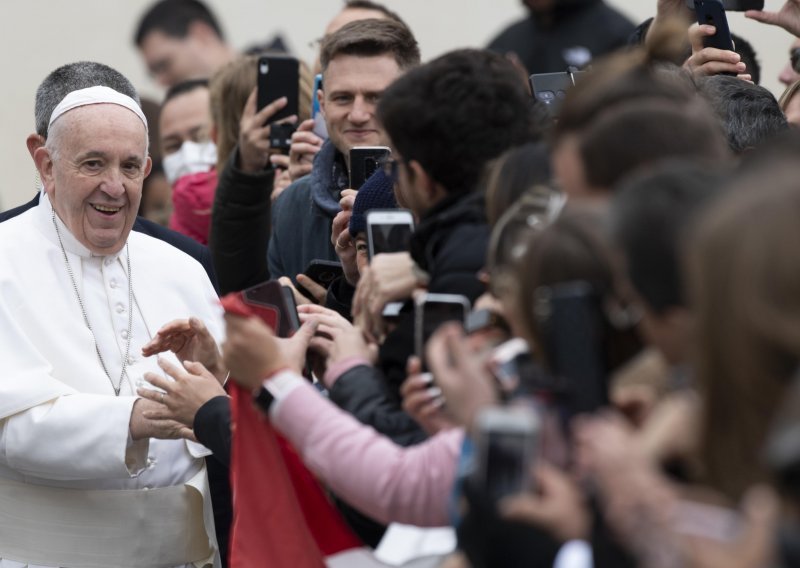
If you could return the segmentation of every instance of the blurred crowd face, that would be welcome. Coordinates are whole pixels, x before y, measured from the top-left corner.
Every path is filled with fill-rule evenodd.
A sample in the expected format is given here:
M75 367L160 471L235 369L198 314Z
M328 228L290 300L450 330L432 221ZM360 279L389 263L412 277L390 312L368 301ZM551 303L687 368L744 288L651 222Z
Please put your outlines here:
M779 81L788 87L796 81L800 79L800 75L794 70L792 62L792 55L795 49L800 49L800 39L796 39L792 44L789 50L789 59L779 75Z
M216 69L209 59L209 42L213 40L211 30L204 31L202 24L195 24L190 27L188 35L183 38L171 37L159 30L155 30L146 35L140 46L140 51L151 75L159 84L165 87L169 87L185 80L210 76Z
M319 93L321 110L325 118L329 137L336 148L346 156L350 148L360 146L387 145L387 137L378 123L376 116L377 104L382 92L402 73L393 55L386 54L372 57L362 57L350 55L339 55L330 62L325 72L323 80L324 90Z
M210 99L209 88L198 87L186 93L176 96L165 103L162 108L159 119L160 139L163 157L179 151L184 142L189 141L197 143L209 142L212 118L210 111Z
M569 198L578 199L589 197L592 193L586 180L583 162L580 155L579 140L577 135L571 134L563 137L553 150L551 159L554 176L560 188Z
M360 8L346 8L336 15L329 23L325 30L325 36L329 35L340 29L345 25L354 21L368 19L383 19L387 17L380 11Z

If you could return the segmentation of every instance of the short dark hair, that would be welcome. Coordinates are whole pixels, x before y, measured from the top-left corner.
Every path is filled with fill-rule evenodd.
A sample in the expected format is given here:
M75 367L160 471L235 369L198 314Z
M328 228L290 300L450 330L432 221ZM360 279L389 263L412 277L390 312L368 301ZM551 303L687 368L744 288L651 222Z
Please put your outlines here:
M131 82L123 75L114 69L101 63L86 61L81 61L60 66L50 73L42 82L37 89L35 97L35 126L37 134L47 139L49 122L53 111L63 98L72 91L97 86L106 86L128 96L141 104L136 90Z
M356 9L376 11L381 13L389 19L399 22L407 26L407 25L397 13L389 9L385 6L379 3L368 0L347 0L343 9Z
M611 229L613 237L625 256L630 281L651 310L659 314L671 308L685 306L681 252L684 236L696 215L722 191L724 177L716 170L695 162L678 161L664 163L653 170L630 178L620 186L612 199L611 210Z
M162 103L162 106L172 99L183 94L185 94L200 88L209 89L209 80L205 78L201 78L197 79L193 79L184 81L176 84L169 88Z
M387 54L393 55L399 67L405 69L418 65L420 61L420 51L416 40L408 27L402 23L391 19L366 19L350 22L335 32L325 37L321 46L320 61L323 71L327 69L330 62L338 55L353 55L363 57L377 56Z
M530 94L511 63L502 56L482 50L464 49L445 54L401 76L383 94L378 105L378 117L395 146L405 160L417 160L427 173L451 193L473 191L477 185L486 163L509 148L529 141L532 136Z
M707 105L700 98L688 105L655 99L645 99L612 109L604 113L580 134L580 154L588 185L612 191L617 183L640 168L653 165L666 159L683 157L700 159L714 163L727 161L729 154L725 138Z
M786 118L774 96L766 89L731 76L718 75L699 79L698 84L699 92L707 100L718 116L725 132L731 149L737 155L757 147L769 139L789 128Z
M185 38L188 34L189 26L193 23L199 21L208 25L220 39L224 39L223 33L216 17L204 3L198 0L161 0L151 6L145 13L140 20L134 36L135 45L140 47L147 36L154 31L160 31L168 36L176 38Z

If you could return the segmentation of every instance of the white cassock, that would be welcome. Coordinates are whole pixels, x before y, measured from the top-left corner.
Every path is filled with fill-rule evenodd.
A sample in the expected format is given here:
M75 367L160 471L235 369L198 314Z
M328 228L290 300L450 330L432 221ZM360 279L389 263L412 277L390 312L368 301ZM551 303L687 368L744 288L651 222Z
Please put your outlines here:
M127 340L128 310L133 310L131 347L127 370L118 397L99 361L92 334L86 326L52 221L52 209L45 194L37 207L0 225L0 568L52 566L75 568L210 566L218 562L203 456L210 453L200 445L180 440L129 440L129 421L137 384L147 370L162 374L155 357L142 358L141 347L152 338L161 325L173 319L195 316L204 321L217 340L222 340L222 319L214 290L201 264L172 246L134 231L128 238L134 301L129 305L126 247L114 256L94 256L59 222L60 232L75 279L106 366L115 384L119 381Z

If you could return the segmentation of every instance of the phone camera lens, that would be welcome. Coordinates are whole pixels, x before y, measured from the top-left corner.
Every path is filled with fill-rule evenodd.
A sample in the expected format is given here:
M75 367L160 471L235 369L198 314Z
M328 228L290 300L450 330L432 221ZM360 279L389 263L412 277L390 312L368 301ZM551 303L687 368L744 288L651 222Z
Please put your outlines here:
M269 71L269 67L268 63L264 62L263 61L260 65L259 70L260 74L267 74Z
M549 102L555 99L555 94L551 91L541 91L537 96L539 100L543 101L544 102Z

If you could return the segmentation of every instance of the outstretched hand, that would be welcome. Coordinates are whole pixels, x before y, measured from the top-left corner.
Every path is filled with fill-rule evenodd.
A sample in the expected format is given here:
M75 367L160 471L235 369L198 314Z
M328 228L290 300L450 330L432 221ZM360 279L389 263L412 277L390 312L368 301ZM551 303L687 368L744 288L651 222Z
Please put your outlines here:
M142 347L142 355L147 357L168 351L173 352L180 361L195 361L200 363L222 383L227 375L227 370L223 362L215 340L201 320L194 318L174 320L166 324L158 331L153 339Z
M689 29L688 35L693 53L682 66L696 76L708 76L726 73L731 73L744 80L751 81L751 75L747 74L746 66L737 52L709 47L704 47L703 41L705 37L712 36L716 33L716 28L711 25L699 25L695 23Z
M780 10L776 12L761 10L749 10L745 12L745 17L770 25L778 26L782 28L795 36L800 37L800 0L787 0Z

